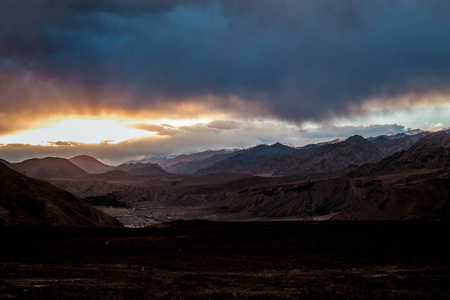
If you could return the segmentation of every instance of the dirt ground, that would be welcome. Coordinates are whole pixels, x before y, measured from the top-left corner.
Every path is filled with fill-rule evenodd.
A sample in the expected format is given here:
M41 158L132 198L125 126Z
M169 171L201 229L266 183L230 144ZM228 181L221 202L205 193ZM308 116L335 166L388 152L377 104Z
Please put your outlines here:
M313 299L448 299L450 295L450 273L449 266L448 223L433 222L231 222L178 221L156 225L145 229L0 229L0 299Z

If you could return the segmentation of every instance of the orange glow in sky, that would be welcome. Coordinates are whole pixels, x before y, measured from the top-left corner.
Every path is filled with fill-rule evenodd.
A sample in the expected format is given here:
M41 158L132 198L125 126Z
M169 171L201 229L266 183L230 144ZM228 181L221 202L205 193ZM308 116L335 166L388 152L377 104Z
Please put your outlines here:
M38 145L46 145L50 142L65 141L70 141L84 143L98 143L104 141L118 142L130 139L153 135L153 133L146 131L132 128L133 122L115 119L100 119L78 118L69 118L61 120L47 122L37 128L20 132L16 134L0 137L0 143L6 144L19 143Z

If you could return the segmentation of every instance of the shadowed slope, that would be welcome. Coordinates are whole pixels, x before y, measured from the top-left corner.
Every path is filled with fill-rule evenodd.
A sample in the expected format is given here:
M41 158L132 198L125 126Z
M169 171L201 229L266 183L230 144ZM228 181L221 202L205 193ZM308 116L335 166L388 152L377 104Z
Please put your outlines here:
M276 143L270 146L266 145L259 145L250 149L241 151L238 153L222 161L207 168L198 170L196 173L204 174L208 173L229 172L248 172L263 163L263 162L277 154L290 152L295 149L284 145Z
M117 167L116 166L116 170L123 171L128 173L132 175L146 175L165 174L169 174L157 164L155 163L125 163L127 164L122 164Z
M450 135L444 132L439 132L432 134L428 134L412 146L409 150L396 153L377 163L364 165L349 174L354 178L370 178L379 183L379 187L373 191L360 201L349 207L334 217L335 219L354 220L392 220L415 219L450 219Z
M11 169L0 163L0 226L53 226L76 227L121 227L120 223L112 217L101 212L85 203L79 198L48 183L25 176Z
M407 151L399 152L385 158L377 163L367 164L362 166L349 174L353 177L388 174L408 170L431 169L436 169L450 167L450 135L443 131L438 133L429 134L422 138L408 149Z
M260 174L287 175L308 174L330 172L342 170L352 165L361 165L368 162L378 162L384 157L378 147L360 136L355 135L343 142L334 144L325 145L321 147L310 150L301 149L287 153L279 154L268 160L258 168L254 169L254 173Z
M90 156L84 155L79 155L69 159L70 163L71 162L88 173L92 174L96 174L105 173L105 172L114 170L114 167L104 164L98 160Z
M48 158L36 159L38 158L30 159L26 160L20 163L16 163L12 164L15 170L25 175L30 177L42 179L59 178L74 178L88 175L88 173L83 170L75 165L67 159L52 157L46 157Z

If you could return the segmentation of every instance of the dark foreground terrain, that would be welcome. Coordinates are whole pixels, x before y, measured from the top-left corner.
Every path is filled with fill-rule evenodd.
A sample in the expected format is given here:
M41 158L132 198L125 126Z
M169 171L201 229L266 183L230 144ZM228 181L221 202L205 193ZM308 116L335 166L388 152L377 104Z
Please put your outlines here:
M437 299L450 298L450 285L448 223L432 222L239 222L177 221L146 229L0 229L0 299L235 299L306 299L310 298L335 299Z

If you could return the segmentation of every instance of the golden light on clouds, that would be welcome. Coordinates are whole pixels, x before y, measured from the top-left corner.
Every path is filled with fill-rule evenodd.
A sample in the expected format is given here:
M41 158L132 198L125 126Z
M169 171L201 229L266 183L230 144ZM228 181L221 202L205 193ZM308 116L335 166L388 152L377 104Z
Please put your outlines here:
M194 123L240 115L249 115L262 113L263 109L261 104L244 101L235 96L225 97L208 94L196 96L184 96L180 98L168 96L156 96L137 94L129 90L125 87L122 89L110 87L99 90L89 86L83 86L67 80L52 78L38 72L19 72L5 73L0 71L0 87L2 104L0 111L0 136L16 134L22 131L40 127L45 122L52 122L57 119L74 118L114 118L120 120L133 120L143 122L154 122L158 124L172 122L174 126L188 126Z
M153 133L146 131L137 129L132 127L133 122L129 121L115 119L87 118L68 118L66 119L46 122L39 127L34 129L20 132L16 134L0 137L0 143L7 144L15 144L47 145L51 142L64 141L69 141L81 143L99 143L103 141L114 143L136 138L153 135Z

